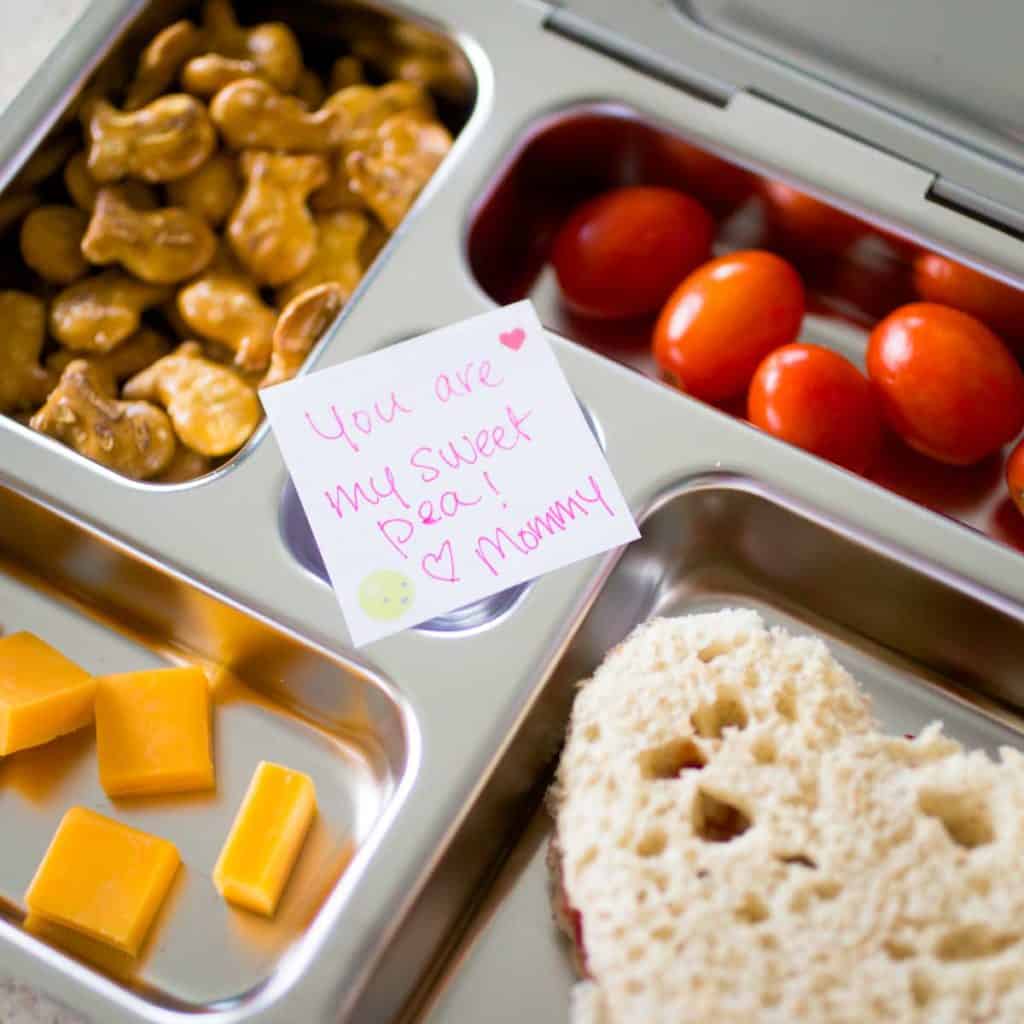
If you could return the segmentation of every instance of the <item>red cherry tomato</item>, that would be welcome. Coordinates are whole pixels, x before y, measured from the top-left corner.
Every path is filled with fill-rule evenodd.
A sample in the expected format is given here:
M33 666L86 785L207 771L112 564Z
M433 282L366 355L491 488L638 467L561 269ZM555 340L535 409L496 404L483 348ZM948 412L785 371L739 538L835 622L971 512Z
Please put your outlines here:
M939 254L926 252L920 254L914 262L913 272L914 284L919 295L926 300L954 307L982 321L1020 352L1024 347L1024 292Z
M675 185L690 192L717 215L723 217L734 211L756 190L757 179L751 172L730 163L676 136L664 135L659 138L655 149L663 175Z
M760 361L773 350L796 339L804 312L804 290L797 272L781 258L765 251L749 250L730 254L712 261L690 275L671 295L656 324L652 350L658 366L687 392L706 401L721 401L743 393Z
M896 432L914 448L941 461L959 466L974 463L1002 447L1024 429L1024 374L1002 341L979 321L957 310L931 303L914 303L895 310L872 330L867 351L867 369L881 399L884 416Z
M858 238L871 230L865 223L846 213L781 182L767 180L762 183L762 190L766 203L769 223L788 241L801 247L811 247L835 254L843 252Z
M657 310L676 284L709 256L714 230L712 218L700 204L685 194L668 188L642 186L620 188L604 194L580 206L563 225L554 242L552 260L565 304L580 315L611 319L642 315Z
M777 437L858 473L864 473L879 455L882 438L881 418L870 382L852 363L831 350L812 344L794 343L776 350L762 361L752 380L748 397L748 417L753 424Z
M1024 439L1013 448L1007 461L1005 469L1005 477L1010 496L1019 511L1024 515Z

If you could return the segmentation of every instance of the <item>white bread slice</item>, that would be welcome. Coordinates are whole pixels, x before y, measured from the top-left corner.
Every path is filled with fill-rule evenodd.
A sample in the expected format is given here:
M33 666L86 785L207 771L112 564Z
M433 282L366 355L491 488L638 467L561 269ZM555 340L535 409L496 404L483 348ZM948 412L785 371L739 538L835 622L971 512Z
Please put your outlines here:
M573 1024L645 1024L734 1021L797 1024L804 1022L1021 1022L1024 1011L1024 757L1006 749L997 764L981 753L966 753L932 725L914 740L885 737L874 730L866 700L821 642L767 630L754 612L734 611L647 623L612 653L578 695L554 793L557 846L567 904L580 915L588 980L580 984L572 1006Z

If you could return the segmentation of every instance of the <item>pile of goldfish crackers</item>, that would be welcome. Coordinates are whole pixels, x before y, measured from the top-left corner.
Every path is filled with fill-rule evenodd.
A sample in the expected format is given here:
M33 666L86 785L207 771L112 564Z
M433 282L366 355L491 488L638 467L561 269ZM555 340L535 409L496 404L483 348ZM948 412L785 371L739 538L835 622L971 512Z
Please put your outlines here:
M136 479L177 482L203 475L244 445L262 418L256 389L293 377L451 146L451 136L437 117L431 93L453 93L465 76L455 56L414 26L395 24L391 35L367 35L333 63L327 82L307 66L292 29L278 22L241 27L228 0L206 0L199 25L183 19L163 29L145 47L125 88L108 83L118 69L102 69L0 200L0 232L18 230L21 261L13 274L19 286L0 291L0 318L8 328L0 349L0 409L114 471ZM365 67L390 80L375 86L364 80Z

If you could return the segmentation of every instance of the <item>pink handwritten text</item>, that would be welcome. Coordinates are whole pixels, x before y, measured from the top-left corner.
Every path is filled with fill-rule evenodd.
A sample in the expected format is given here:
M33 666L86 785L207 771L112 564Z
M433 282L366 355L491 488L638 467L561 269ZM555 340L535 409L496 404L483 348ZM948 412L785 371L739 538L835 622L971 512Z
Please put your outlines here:
M444 404L454 397L464 397L472 393L475 385L491 389L499 387L504 383L504 378L492 379L492 363L488 360L484 360L478 364L470 360L463 370L456 371L453 380L451 374L443 372L437 375L434 381L434 392L437 399Z
M587 518L600 507L611 518L616 514L605 498L599 484L593 475L589 475L586 482L589 487L589 494L579 486L564 499L557 499L545 511L528 519L521 528L511 533L501 526L491 534L479 535L474 550L476 556L493 576L497 576L504 562L513 555L527 556L539 548L544 539L566 531L579 521Z
M389 425L401 414L409 415L413 412L412 408L403 404L393 390L383 404L379 401L374 402L370 410L362 409L355 409L346 417L333 403L329 407L330 416L333 420L334 429L323 430L314 421L308 409L304 414L308 425L317 436L325 440L334 441L343 440L354 454L360 452L357 436L369 437L376 426Z
M507 405L505 412L511 432L502 424L480 430L471 435L465 432L457 439L453 439L438 447L424 445L415 449L409 459L409 464L420 471L420 478L423 483L431 483L440 477L445 467L456 471L463 465L474 465L481 459L490 459L500 451L512 451L522 442L530 443L534 438L522 427L533 411L517 414L511 405Z

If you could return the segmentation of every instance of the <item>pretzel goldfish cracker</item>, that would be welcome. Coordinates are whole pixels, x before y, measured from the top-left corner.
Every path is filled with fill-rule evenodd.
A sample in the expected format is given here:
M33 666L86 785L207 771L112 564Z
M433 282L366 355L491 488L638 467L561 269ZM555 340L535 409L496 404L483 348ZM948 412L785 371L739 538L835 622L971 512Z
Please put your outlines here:
M345 146L346 150L365 145L388 118L401 113L415 114L427 120L435 116L434 105L428 94L416 84L403 82L391 82L378 87L362 84L350 86L332 94L325 102L322 109L334 109L346 118L346 131Z
M58 294L51 307L49 321L50 331L55 338L70 349L82 352L108 352L138 330L143 311L166 300L171 294L169 288L140 281L118 270L108 270L81 280L71 285Z
M4 326L4 340L0 348L0 412L6 413L33 408L44 400L52 384L51 377L39 362L46 331L46 318L45 305L39 298L24 292L8 290L0 292L0 321Z
M269 369L260 384L261 389L292 378L296 375L315 344L340 313L347 298L342 288L333 281L317 285L298 294L289 302L278 319L273 336L273 349Z
M202 32L189 20L180 20L168 26L157 34L141 53L134 78L126 90L124 105L125 111L134 111L146 105L171 88L182 67L192 57L201 51L203 41Z
M88 171L99 184L112 183L127 175L152 183L163 183L185 176L200 167L211 154L216 144L216 132L204 106L193 97L185 94L169 94L161 97L133 112L121 112L104 99L94 100L89 106L86 121L88 144Z
M232 370L205 358L198 343L186 342L124 384L123 392L126 398L157 400L165 407L179 439L195 452L212 457L227 455L237 450L248 440L261 419L261 407L255 391Z
M327 103L317 111L309 111L303 102L296 97L283 94L267 83L257 78L245 78L230 84L217 93L211 104L210 115L228 144L236 148L256 148L306 152L324 151L339 146L345 138L348 122L345 112Z
M228 224L228 237L239 261L259 283L279 285L297 276L309 265L316 251L316 227L306 204L309 193L324 183L327 177L326 163L322 156L276 154L263 151L245 151L241 158L241 168L246 180L246 189Z
M271 354L273 332L277 318L275 312L263 302L255 286L244 275L222 272L215 272L204 275L180 291L176 302L178 314L193 334L218 343L232 350L237 365L250 371L262 371L267 367Z
M313 258L301 273L277 290L276 296L279 304L286 305L299 294L319 284L333 282L340 287L346 302L358 284L366 267L362 261L363 246L370 230L370 221L363 213L351 211L338 211L316 216L317 244Z
M279 22L269 22L245 29L239 25L229 0L207 0L203 10L202 25L205 43L211 52L225 57L251 61L263 78L282 91L290 92L297 84L303 65L301 50L298 41L290 28Z
M28 214L22 224L20 234L20 247L23 261L45 280L52 283L64 285L71 284L88 273L89 265L80 247L90 218L75 206L48 205L39 207Z
M329 77L329 92L333 94L347 87L365 83L365 75L362 63L357 57L347 55L336 59L332 65Z
M345 159L352 190L363 199L385 227L392 231L397 227L422 189L445 157L452 144L450 133L438 122L424 119L413 113L403 113L390 118L382 124L374 136L364 148L353 150Z
M176 445L170 419L163 411L145 401L120 401L106 394L102 375L85 360L74 360L65 369L58 384L29 423L31 427L68 445L86 457L133 479L148 479L160 473L171 461Z
M206 221L196 214L185 209L170 207L153 211L137 211L114 189L107 188L100 191L81 249L91 262L102 265L117 262L142 280L154 284L174 284L197 274L212 260L216 247L216 239Z
M87 213L91 213L94 208L97 196L102 186L93 179L88 169L86 151L80 151L73 155L64 168L63 175L65 187L75 206ZM151 210L157 208L159 202L153 189L137 179L127 179L119 184L120 193L136 210Z
M112 382L111 392L115 394L117 383L135 374L171 351L171 344L162 334L147 327L142 327L110 352L84 356L63 347L51 353L45 361L46 369L59 376L74 359L83 359Z

